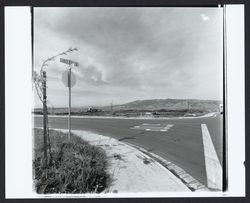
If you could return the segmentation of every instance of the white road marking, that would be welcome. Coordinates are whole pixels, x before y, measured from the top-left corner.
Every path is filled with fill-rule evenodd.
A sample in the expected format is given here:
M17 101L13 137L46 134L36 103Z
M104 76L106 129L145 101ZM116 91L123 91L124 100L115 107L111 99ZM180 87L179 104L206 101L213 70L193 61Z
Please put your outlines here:
M154 124L144 123L139 126L135 126L130 128L131 129L136 129L148 131L164 132L168 131L172 126L173 128L173 124L168 124L165 126L162 124Z
M173 125L174 124L169 124L161 130L159 131L166 131L170 129Z
M221 190L222 188L222 168L217 155L213 144L206 124L201 124L202 133L204 152L205 159L205 163L207 178L207 183L209 188L217 189Z
M160 124L156 123L158 124L150 123L152 124L148 123L144 123L141 125L147 125L158 126L162 124Z
M163 129L169 129L174 126L172 125L174 124L169 124Z

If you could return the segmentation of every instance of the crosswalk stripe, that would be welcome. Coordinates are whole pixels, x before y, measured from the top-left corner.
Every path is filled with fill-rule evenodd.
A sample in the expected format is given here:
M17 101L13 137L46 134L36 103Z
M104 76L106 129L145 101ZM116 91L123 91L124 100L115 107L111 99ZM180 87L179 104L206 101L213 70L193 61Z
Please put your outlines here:
M205 163L207 178L207 184L209 188L217 189L221 190L222 188L222 168L217 155L212 141L206 124L201 124L202 134L203 143L204 151Z
M130 129L141 130L149 131L160 132L164 132L168 131L172 126L173 128L173 124L154 124L144 123L138 126L131 127Z

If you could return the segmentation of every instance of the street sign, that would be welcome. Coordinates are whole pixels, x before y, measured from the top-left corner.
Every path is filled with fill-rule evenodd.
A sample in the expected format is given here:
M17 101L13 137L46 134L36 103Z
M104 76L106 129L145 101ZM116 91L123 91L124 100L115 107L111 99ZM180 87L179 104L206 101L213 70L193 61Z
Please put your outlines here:
M62 81L66 87L73 87L76 83L76 78L75 74L71 71L67 70L68 71L63 72L62 77ZM69 83L70 80L70 85ZM71 78L70 76L71 74Z
M71 60L67 59L60 58L60 62L64 63L69 65L74 64L75 67L79 67L79 63Z
M69 69L62 74L62 81L67 88L68 86L69 92L69 100L68 117L68 130L69 128L68 138L70 141L71 133L71 89L76 83L76 79L75 75L71 72L72 66L71 67L72 63L75 67L79 67L79 63L71 60L67 59L60 58L60 62L64 63L69 65Z

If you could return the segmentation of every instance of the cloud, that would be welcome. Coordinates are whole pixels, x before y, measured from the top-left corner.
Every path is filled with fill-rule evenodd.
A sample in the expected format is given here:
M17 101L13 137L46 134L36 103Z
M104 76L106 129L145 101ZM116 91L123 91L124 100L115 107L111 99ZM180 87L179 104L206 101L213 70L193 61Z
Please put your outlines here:
M201 17L203 21L209 21L210 20L209 16L205 15L206 14L201 14Z
M220 75L222 46L220 22L222 11L215 9L152 8L35 8L34 44L35 64L37 71L43 59L56 54L67 49L71 46L76 47L80 50L63 57L79 62L79 67L73 70L77 77L77 81L74 91L80 92L75 96L80 97L82 91L99 92L102 97L101 101L96 94L85 94L89 97L86 101L105 102L114 97L116 104L131 100L147 98L194 98L217 98L220 94L217 90L221 81L217 78L209 87L209 94L203 91L209 82L207 75ZM49 64L47 70L53 81L51 88L58 89L62 88L61 75L67 68L64 64L60 64L59 59ZM55 103L60 99L56 99L59 92L49 96L55 97ZM211 23L202 23L209 20ZM199 15L203 21L200 20Z
M82 67L79 70L82 76L79 77L79 79L81 82L85 82L95 86L106 85L109 83L103 80L102 72L98 70L99 69L95 66L91 65L92 66Z

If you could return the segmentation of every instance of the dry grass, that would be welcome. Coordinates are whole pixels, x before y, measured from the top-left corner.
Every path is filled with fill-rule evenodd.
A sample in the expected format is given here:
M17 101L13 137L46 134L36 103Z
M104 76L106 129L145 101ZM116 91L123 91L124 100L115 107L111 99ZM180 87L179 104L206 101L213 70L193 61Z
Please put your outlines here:
M80 138L74 135L72 135L70 143L67 140L67 134L56 131L50 131L51 147L51 158L47 167L43 167L43 129L34 129L34 159L33 163L36 192L41 194L54 193L94 193L92 192L100 193L105 189L109 175L106 172L107 163L104 151L99 148L92 146L85 142Z

